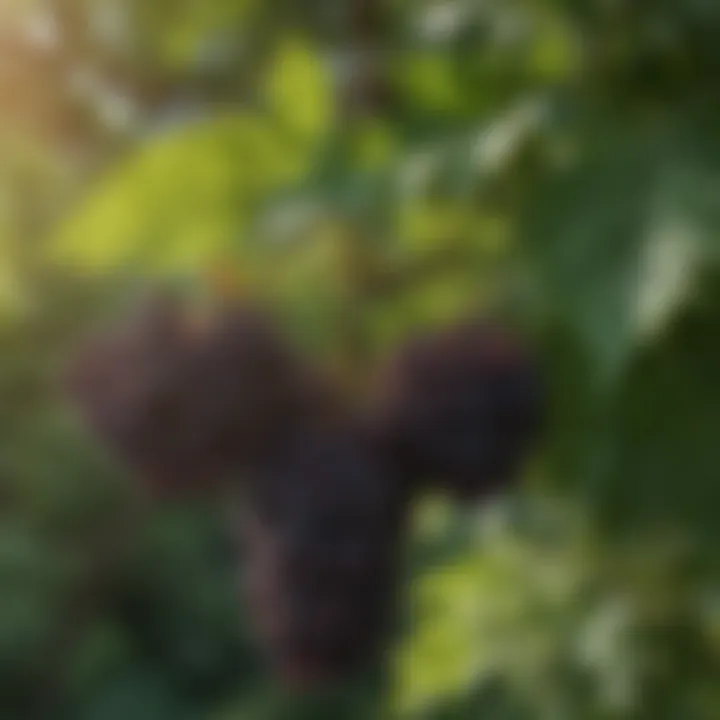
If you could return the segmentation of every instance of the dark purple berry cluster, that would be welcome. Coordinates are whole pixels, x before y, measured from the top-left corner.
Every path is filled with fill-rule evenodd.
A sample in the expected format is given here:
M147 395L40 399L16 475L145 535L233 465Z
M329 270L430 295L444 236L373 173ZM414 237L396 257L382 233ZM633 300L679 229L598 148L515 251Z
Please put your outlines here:
M91 427L145 485L171 495L185 490L214 492L235 481L244 496L243 534L247 599L259 636L275 669L289 683L302 686L343 678L381 652L394 616L399 554L408 506L413 494L427 484L439 484L461 497L477 497L501 488L515 476L539 432L541 401L535 365L516 338L502 328L470 322L426 336L401 349L380 375L374 402L365 411L354 409L322 373L303 360L266 314L253 307L227 308L201 320L176 304L161 303L88 345L77 360L71 388Z
M273 461L254 478L248 497L248 584L250 603L272 662L285 680L294 685L345 676L379 652L391 622L404 508L388 465L356 427L336 417L331 425L307 425L291 436Z
M294 416L305 411L309 391L309 374L267 317L256 308L237 308L210 318L196 317L173 301L162 299L88 343L77 359L71 373L71 389L91 428L132 471L155 491L169 493L213 487L238 465L244 466L273 451L279 429Z
M375 416L380 438L388 454L413 486L424 485L446 489L457 497L475 499L503 489L515 477L539 436L543 410L542 391L537 365L518 338L506 329L488 322L467 321L411 341L393 357L381 374L377 392Z

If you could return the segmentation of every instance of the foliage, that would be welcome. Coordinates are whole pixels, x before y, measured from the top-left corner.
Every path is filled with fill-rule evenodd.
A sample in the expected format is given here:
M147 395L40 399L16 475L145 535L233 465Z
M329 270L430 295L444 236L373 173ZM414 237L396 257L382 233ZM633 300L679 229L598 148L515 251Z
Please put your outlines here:
M711 0L645 2L586 0L388 0L373 21L373 2L206 0L202 3L56 0L43 6L2 0L0 52L14 59L0 74L0 317L3 354L0 369L0 714L7 719L209 718L371 717L468 718L709 720L720 714L719 507L718 382L720 299L717 186L720 179L720 99L717 94L720 12ZM141 514L118 469L90 442L57 390L57 376L79 333L133 293L157 281L182 284L190 290L261 294L275 305L299 340L356 380L409 331L443 322L471 308L495 308L521 318L539 345L551 391L550 437L526 475L526 491L493 507L456 507L434 497L420 504L407 560L415 609L381 673L327 697L297 701L279 694L260 663L235 592L236 565L216 507L173 507ZM350 112L343 88L376 82L366 56L377 59L386 88L368 113ZM129 541L105 555L106 530L129 520Z

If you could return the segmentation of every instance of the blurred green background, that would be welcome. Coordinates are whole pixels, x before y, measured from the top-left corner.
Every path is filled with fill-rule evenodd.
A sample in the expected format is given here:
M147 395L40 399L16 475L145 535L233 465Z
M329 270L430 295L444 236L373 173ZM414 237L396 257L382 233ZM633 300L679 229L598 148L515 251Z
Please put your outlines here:
M5 720L237 720L395 718L438 720L717 720L720 716L720 73L720 6L711 0L0 0L0 719ZM258 294L276 305L301 344L360 380L404 334L473 308L500 307L525 322L541 348L551 388L550 435L518 492L482 508L454 507L441 498L420 498L406 565L412 593L402 630L378 675L323 697L286 698L266 671L245 622L229 525L213 506L161 507L134 521L132 488L74 418L56 382L78 335L121 303L159 281L188 290ZM114 547L112 528L131 522L130 542Z

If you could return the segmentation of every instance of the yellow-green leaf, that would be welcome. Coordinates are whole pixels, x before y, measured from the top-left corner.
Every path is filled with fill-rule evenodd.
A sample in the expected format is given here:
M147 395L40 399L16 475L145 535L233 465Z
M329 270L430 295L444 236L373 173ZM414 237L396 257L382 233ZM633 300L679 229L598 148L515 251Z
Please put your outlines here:
M328 70L317 51L309 44L297 38L291 38L281 45L267 79L267 95L271 108L284 127L301 140L311 142L315 141L328 131L333 121L334 107L331 79Z

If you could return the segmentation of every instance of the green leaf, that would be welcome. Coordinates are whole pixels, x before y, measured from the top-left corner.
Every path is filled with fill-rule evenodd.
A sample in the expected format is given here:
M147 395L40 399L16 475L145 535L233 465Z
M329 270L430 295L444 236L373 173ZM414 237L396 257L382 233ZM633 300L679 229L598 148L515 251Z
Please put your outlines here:
M645 226L650 210L654 187L655 158L645 142L634 133L614 128L592 133L584 138L581 154L571 167L551 171L534 193L521 230L522 240L535 261L551 315L569 324L586 346L601 382L605 383L621 371L635 340L632 320Z
M612 418L615 441L603 488L603 498L610 517L627 530L642 524L688 533L695 540L712 541L711 548L719 538L714 510L720 502L720 485L717 481L717 469L720 465L720 447L715 439L720 422L720 393L715 378L720 356L716 329L720 321L719 280L717 273L711 273L699 289L695 300L676 320L655 346L647 348L636 360L623 386L616 413Z
M293 137L305 143L316 143L330 130L334 117L334 104L332 82L327 68L317 50L301 39L294 37L281 44L267 80L266 87L268 101L276 119L282 128L290 132Z
M268 194L285 184L295 181L305 170L309 158L258 117L248 115L231 115L211 120L171 135L141 150L100 185L61 229L51 253L58 262L93 272L129 267L153 271L195 270L235 248L256 207Z
M681 139L672 123L668 129L646 131L631 123L609 118L606 125L579 131L569 159L539 178L540 186L534 190L521 229L522 240L534 260L550 315L571 329L581 341L592 363L596 389L612 387L635 352L663 330L692 297L699 269L715 248L714 230L700 201L719 174L709 172Z

